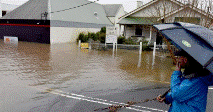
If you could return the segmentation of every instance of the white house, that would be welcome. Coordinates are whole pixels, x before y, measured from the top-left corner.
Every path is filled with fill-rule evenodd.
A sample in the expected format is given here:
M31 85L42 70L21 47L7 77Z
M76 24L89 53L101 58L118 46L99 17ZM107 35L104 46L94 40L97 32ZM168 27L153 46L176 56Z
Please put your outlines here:
M188 4L186 5L182 3L175 0L153 0L132 11L119 18L121 20L117 23L125 26L124 31L124 36L127 38L131 37L136 38L140 38L144 40L149 41L149 43L155 42L156 40L157 44L162 44L162 37L158 35L156 30L152 28L153 23L154 24L163 23L169 23L177 21L186 22L202 25L204 26L209 24L210 25L213 21L213 16L206 13L206 12L199 9Z

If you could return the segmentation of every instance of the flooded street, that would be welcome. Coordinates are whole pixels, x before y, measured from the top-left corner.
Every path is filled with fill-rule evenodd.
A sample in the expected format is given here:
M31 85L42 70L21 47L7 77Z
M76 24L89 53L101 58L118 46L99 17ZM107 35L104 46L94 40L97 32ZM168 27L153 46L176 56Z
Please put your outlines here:
M143 51L140 57L138 51L124 50L118 49L117 53L113 53L112 50L106 51L102 51L83 49L79 49L77 43L57 44L52 45L24 42L19 42L18 45L4 44L3 40L0 40L0 69L1 73L0 78L0 110L4 112L43 111L47 112L58 111L68 112L77 111L92 111L97 108L110 106L110 104L125 103L130 100L141 100L147 97L153 98L156 95L160 94L169 88L170 77L172 73L172 67L173 67L171 58L167 57L160 57L156 56L153 60L152 53ZM145 104L147 108L142 108L136 107L140 110L146 109L144 110L153 111L148 109L149 105ZM167 110L168 106L164 106L156 111ZM133 109L123 109L119 111L136 111ZM147 94L146 90L152 91ZM146 96L142 96L143 93L148 95ZM165 88L160 91L159 88Z

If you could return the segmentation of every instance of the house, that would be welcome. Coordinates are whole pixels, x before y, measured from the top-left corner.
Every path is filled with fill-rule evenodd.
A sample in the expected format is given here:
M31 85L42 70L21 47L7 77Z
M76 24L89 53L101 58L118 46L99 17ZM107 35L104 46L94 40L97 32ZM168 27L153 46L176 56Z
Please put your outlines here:
M164 23L169 23L178 21L181 22L187 22L201 25L206 26L206 25L210 25L213 19L213 16L189 4L184 4L175 0L152 0L146 4L126 14L119 18L121 20L117 23L120 25L124 25L124 36L127 38L131 37L140 39L144 41L149 41L149 44L153 44L154 41L158 44L162 44L162 38L155 29L154 30L152 26L153 24Z
M59 0L61 1L55 0L29 0L29 1L2 17L0 23L0 38L2 38L5 36L16 36L19 40L23 41L34 42L46 43L50 44L57 43L72 42L76 42L79 33L84 32L95 32L100 31L101 27L112 26L112 24L106 16L105 10L104 10L102 5L86 0Z
M122 4L105 4L101 5L103 6L107 17L114 26L115 27L117 32L117 36L123 35L120 33L123 32L124 28L125 27L121 26L118 24L116 23L118 22L120 17L126 14L124 10L124 8Z

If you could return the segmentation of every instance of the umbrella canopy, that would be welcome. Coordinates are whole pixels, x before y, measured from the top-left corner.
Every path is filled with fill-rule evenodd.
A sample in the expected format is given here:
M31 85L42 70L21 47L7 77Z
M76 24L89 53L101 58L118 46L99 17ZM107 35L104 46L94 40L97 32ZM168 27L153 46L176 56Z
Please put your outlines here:
M169 23L153 25L164 37L179 49L181 49L185 51L201 64L204 68L208 69L209 71L213 73L213 31L201 26L193 24L178 22L174 23Z

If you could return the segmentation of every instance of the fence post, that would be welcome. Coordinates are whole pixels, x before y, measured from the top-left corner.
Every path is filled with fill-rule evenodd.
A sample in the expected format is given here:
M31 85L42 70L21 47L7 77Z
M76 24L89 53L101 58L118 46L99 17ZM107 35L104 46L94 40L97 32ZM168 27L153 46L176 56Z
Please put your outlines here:
M91 43L92 44L93 43L89 42L89 49L93 48L92 47Z
M143 53L142 52L142 42L140 42L140 45L139 54Z
M113 54L115 50L115 43L113 41Z
M155 56L156 50L156 42L154 42L154 46L153 53L153 58Z
M118 48L117 45L117 41L116 43L116 53Z
M81 40L79 40L79 49L81 46Z

